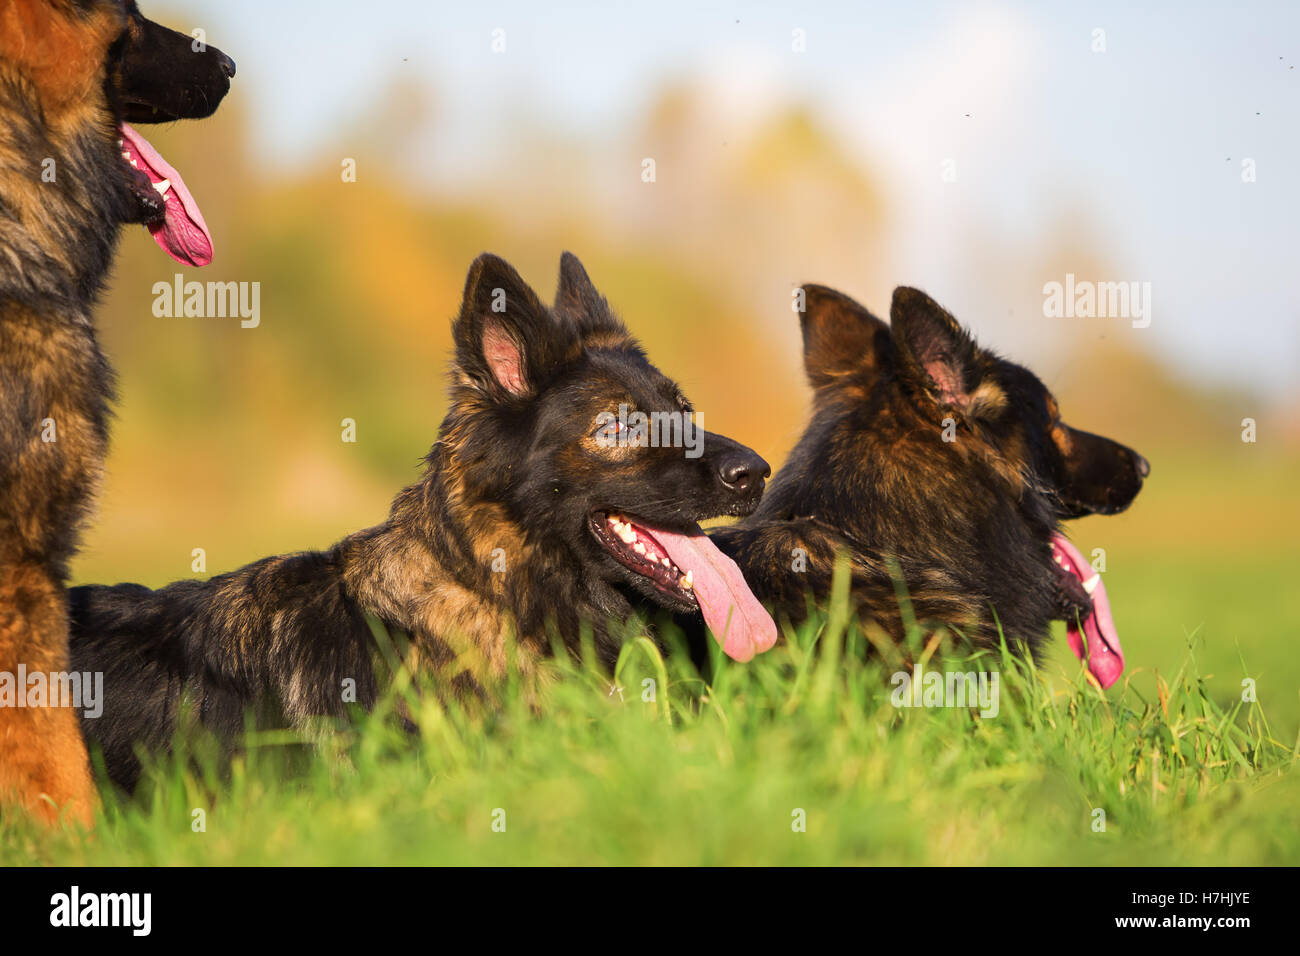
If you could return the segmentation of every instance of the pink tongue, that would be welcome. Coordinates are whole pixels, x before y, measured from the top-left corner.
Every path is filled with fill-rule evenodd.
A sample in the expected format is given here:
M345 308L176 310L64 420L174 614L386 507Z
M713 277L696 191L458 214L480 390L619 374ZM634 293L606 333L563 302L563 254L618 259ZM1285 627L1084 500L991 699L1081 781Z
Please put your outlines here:
M1124 659L1105 588L1100 576L1073 545L1063 535L1055 534L1052 539L1054 556L1065 570L1086 583L1096 577L1096 584L1091 593L1094 612L1082 620L1083 632L1074 620L1067 621L1067 636L1070 649L1081 659L1087 658L1088 668L1103 688L1111 686L1119 678L1124 666Z
M144 137L124 122L120 127L124 149L139 169L146 173L154 184L168 179L170 186L163 195L165 204L165 216L163 221L148 227L158 245L177 261L185 265L204 266L211 262L213 257L213 245L210 233L198 206L177 171L169 165Z
M702 531L687 536L655 528L650 529L654 539L661 545L678 568L693 573L693 588L706 622L727 655L742 663L773 647L777 638L777 625L748 587L737 564L720 551Z

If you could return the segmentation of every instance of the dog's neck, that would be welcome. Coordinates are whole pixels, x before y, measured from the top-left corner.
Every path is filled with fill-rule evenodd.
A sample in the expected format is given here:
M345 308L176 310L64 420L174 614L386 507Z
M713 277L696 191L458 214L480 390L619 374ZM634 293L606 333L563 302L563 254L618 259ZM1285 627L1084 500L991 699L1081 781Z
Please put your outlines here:
M582 624L590 628L597 651L611 663L617 657L617 644L608 632L607 620L625 620L632 610L624 597L605 585L576 580L564 569L572 566L550 550L555 544L533 543L500 503L477 495L466 484L452 449L440 443L430 455L426 476L397 495L386 523L350 536L339 547L346 587L363 609L428 646L463 657L465 641L475 642L474 652L494 670L505 667L508 641L515 641L519 661L536 661L548 654L553 634L576 650Z
M86 315L99 294L110 265L122 223L127 219L131 202L120 175L112 138L108 130L66 131L51 126L24 88L27 81L0 68L0 109L5 111L8 127L0 145L0 314L21 313L51 316Z

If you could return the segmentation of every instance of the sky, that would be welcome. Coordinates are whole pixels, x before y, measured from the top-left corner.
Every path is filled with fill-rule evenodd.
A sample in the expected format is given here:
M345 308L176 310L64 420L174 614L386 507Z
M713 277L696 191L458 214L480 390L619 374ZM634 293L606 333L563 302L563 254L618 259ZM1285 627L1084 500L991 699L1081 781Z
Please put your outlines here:
M445 3L410 0L172 0L170 6L145 3L146 12L178 29L200 28L239 63L235 91L253 119L257 147L268 169L291 170L319 165L322 148L348 136L348 125L373 110L397 77L429 90L443 136L405 164L444 189L511 149L511 122L522 114L562 135L609 137L636 121L666 83L686 77L700 84L734 122L756 119L783 104L809 104L863 168L885 179L898 218L893 261L898 283L916 285L960 301L981 281L974 222L1016 248L1031 250L1076 227L1104 252L1107 280L1151 283L1151 319L1145 341L1189 378L1248 388L1277 400L1300 399L1300 68L1300 3L1203 4L926 3L502 2ZM794 51L794 30L802 30L806 49Z

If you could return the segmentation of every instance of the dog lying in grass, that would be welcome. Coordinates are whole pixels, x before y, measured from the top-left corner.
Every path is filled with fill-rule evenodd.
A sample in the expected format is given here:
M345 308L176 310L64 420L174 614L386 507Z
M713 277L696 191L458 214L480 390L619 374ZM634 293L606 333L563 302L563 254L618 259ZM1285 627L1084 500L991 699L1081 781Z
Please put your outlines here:
M470 269L454 333L451 403L421 480L399 493L384 524L348 536L327 551L270 557L206 581L180 581L154 591L135 584L78 587L71 592L72 668L106 674L103 716L82 722L87 736L102 748L110 778L130 790L140 771L136 750L163 752L173 738L183 699L191 699L202 724L227 741L243 729L245 711L256 710L266 724L299 726L314 717L345 715L349 693L362 708L373 705L383 673L370 623L410 636L409 664L455 695L479 695L511 668L528 677L557 644L576 654L585 629L603 666L613 666L634 601L703 618L730 655L744 661L776 642L775 624L746 586L738 570L698 528L700 519L753 512L771 470L759 455L729 438L699 429L681 389L650 363L572 254L562 257L556 306L549 310L505 261L485 254ZM682 441L644 445L621 407L666 417Z
M738 562L755 593L781 617L798 622L807 614L809 595L822 603L830 593L836 554L848 556L852 597L866 626L897 643L906 629L897 589L899 575L918 621L957 629L978 646L996 647L1003 632L1011 646L1035 653L1043 644L1052 620L1065 619L1071 647L1103 687L1116 682L1125 663L1102 577L1060 530L1062 521L1088 514L1115 514L1129 507L1151 469L1142 455L1114 441L1073 428L1063 421L1055 398L1033 373L980 347L949 313L919 290L896 289L888 325L850 298L827 287L808 285L801 314L805 368L813 390L812 419L754 515L711 534L717 545Z

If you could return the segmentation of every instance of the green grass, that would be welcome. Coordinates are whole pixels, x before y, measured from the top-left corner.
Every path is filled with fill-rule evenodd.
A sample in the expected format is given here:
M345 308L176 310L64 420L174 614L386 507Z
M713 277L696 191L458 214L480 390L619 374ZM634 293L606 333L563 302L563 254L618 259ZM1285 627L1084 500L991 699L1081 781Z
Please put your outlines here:
M0 864L280 864L1300 864L1300 833L1294 825L1300 778L1293 772L1297 741L1269 723L1259 705L1240 702L1233 682L1216 691L1199 676L1203 633L1182 641L1177 667L1100 693L1069 663L1052 662L1041 671L1004 657L930 659L927 667L978 670L1001 666L998 716L982 719L967 709L896 709L888 681L900 661L862 662L860 633L833 611L777 649L744 666L721 662L713 686L706 686L678 653L663 661L645 641L627 647L617 675L620 695L600 673L566 662L543 707L532 707L518 686L505 690L505 706L494 713L447 709L399 685L375 714L299 747L284 733L258 735L224 775L208 759L172 760L156 766L134 801L106 800L95 835L43 830L12 819L0 829ZM420 735L408 737L390 719L398 699L413 710ZM643 680L655 681L655 701L642 701ZM205 810L206 830L194 832L194 809ZM1095 808L1105 809L1105 832L1094 831ZM907 653L931 653L917 638ZM800 810L807 819L803 833L793 828Z

